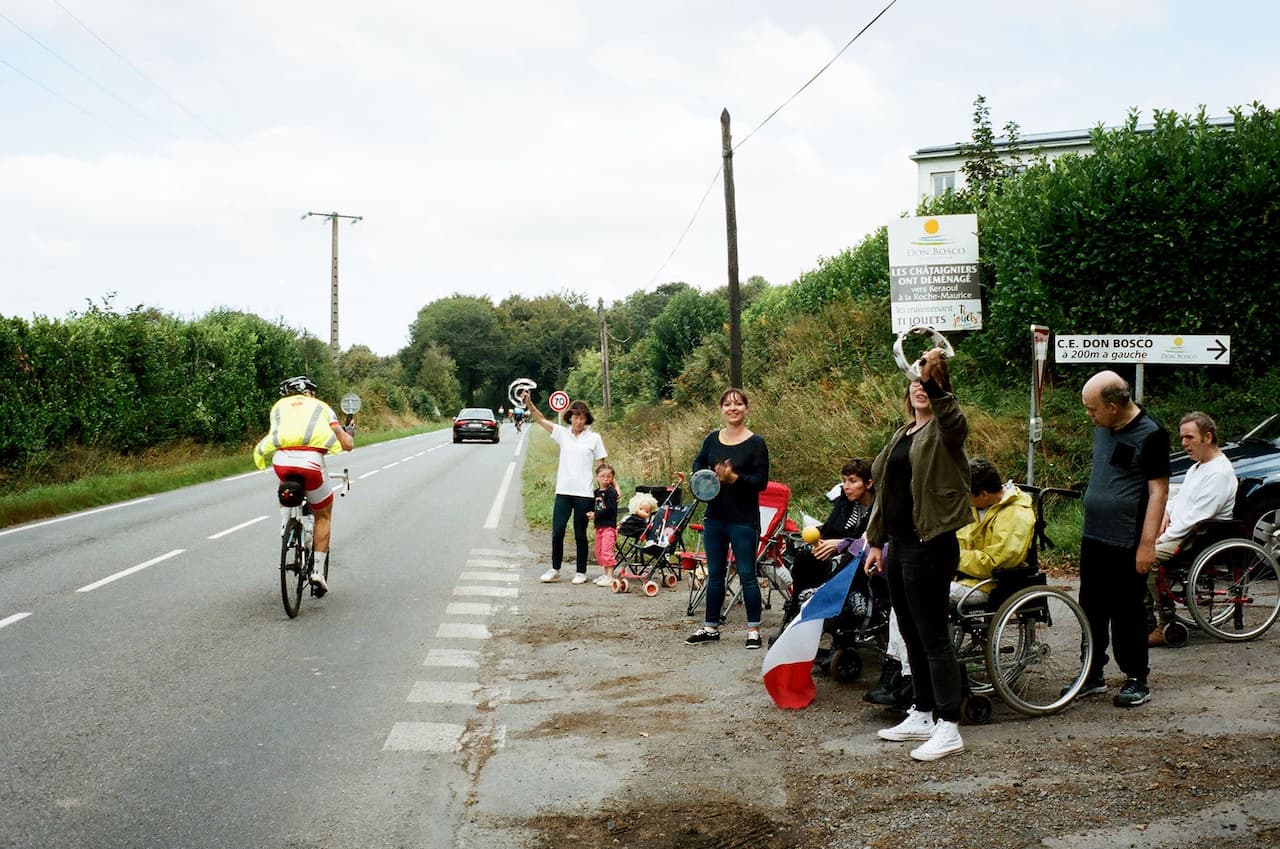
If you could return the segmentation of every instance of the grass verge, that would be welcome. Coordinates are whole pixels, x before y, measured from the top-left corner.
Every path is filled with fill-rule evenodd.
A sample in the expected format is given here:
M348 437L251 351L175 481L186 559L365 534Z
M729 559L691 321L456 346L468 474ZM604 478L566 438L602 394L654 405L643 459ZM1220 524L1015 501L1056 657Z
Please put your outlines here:
M188 445L148 453L145 457L114 457L100 465L113 470L83 476L70 482L34 486L0 497L0 527L51 517L115 503L252 471L251 445L229 448L201 448L194 450ZM447 423L358 434L358 445L368 445L449 427Z

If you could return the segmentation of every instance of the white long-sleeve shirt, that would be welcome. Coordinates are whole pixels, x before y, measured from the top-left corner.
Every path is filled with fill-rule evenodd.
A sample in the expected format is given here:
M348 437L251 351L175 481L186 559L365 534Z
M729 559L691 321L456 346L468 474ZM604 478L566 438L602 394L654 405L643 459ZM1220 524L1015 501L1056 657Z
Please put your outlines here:
M1238 482L1229 459L1225 454L1220 454L1211 460L1194 464L1188 469L1182 486L1168 508L1170 523L1157 542L1164 542L1180 540L1188 535L1196 524L1211 519L1228 519L1232 517Z

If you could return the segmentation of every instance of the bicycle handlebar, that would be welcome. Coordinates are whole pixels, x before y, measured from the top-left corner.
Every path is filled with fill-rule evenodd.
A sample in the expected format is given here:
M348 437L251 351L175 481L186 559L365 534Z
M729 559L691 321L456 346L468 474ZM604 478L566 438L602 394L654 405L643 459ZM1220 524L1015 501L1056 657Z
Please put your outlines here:
M329 473L328 477L331 479L341 480L343 482L339 492L339 497L345 497L345 494L350 491L351 486L350 481L349 469L344 468L342 473Z

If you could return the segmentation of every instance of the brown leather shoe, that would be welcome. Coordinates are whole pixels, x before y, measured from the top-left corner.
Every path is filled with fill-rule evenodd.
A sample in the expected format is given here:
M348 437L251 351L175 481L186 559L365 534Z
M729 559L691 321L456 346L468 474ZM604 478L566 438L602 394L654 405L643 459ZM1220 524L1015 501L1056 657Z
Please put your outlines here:
M1165 646L1166 642L1164 634L1164 626L1159 625L1149 634L1147 639L1148 647L1156 647Z

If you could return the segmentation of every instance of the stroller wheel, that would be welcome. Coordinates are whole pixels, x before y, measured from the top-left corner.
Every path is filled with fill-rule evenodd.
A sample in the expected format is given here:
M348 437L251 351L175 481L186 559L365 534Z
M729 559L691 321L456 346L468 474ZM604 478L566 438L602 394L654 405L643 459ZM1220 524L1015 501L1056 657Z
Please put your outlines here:
M614 591L620 593L627 593L629 589L629 585L627 579L614 579Z
M659 585L654 581L650 580L645 582L643 586L643 591L645 596L650 598L654 597L659 593L660 589Z
M664 576L663 581L664 585L668 588L675 588L679 580L677 574L668 574Z
M847 682L855 680L860 676L862 669L862 661L860 655L854 649L837 648L831 652L829 663L829 670L832 677L836 680L842 682Z

